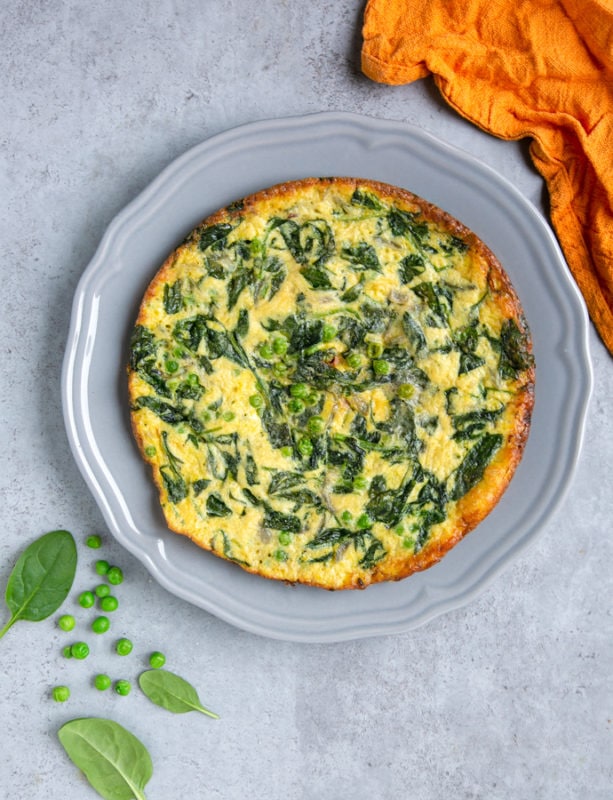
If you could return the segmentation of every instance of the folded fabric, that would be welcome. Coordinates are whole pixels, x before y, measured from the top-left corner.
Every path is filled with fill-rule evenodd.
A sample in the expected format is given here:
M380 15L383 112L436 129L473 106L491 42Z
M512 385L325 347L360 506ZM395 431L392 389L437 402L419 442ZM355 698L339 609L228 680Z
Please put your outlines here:
M431 73L443 96L458 112L488 132L505 139L531 138L530 154L549 189L551 219L567 261L588 306L589 313L609 351L613 355L613 0L399 0L368 0L363 29L362 70L375 81L393 84L408 83Z

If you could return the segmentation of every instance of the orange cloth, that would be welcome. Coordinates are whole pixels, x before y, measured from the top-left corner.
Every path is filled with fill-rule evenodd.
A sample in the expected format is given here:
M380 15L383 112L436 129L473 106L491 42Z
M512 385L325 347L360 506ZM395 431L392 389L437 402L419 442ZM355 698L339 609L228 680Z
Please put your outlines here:
M552 222L573 275L586 300L590 315L610 353L613 354L613 0L387 0L368 0L363 29L362 70L375 81L393 84L408 83L431 73L443 96L458 112L488 132L505 139L532 138L530 153L535 165L548 184Z

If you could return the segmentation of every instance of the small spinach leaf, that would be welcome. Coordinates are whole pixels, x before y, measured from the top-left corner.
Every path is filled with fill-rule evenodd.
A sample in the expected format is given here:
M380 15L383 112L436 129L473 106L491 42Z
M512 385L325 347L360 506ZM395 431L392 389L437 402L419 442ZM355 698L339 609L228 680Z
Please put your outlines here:
M68 756L77 767L81 769L92 786L105 800L145 800L144 788L152 776L153 767L150 755L142 743L131 733L116 722L100 718L83 718L73 720L62 726L58 732L58 737Z
M203 706L196 690L189 682L172 672L162 669L152 669L144 672L138 677L139 685L143 692L153 703L174 713L184 713L196 710L215 719L219 719L218 715Z
M71 589L76 571L77 557L76 547L73 536L66 530L57 530L45 534L30 544L20 556L9 577L5 598L12 616L7 623L0 631L0 639L17 620L39 621L48 617L60 607Z

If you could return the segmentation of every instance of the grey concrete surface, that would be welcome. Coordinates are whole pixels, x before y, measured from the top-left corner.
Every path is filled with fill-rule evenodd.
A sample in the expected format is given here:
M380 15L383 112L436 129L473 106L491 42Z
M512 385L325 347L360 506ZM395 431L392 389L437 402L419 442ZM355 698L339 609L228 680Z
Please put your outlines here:
M444 105L430 80L403 87L378 86L359 74L361 0L225 0L142 0L101 2L5 0L0 9L1 48L0 183L1 351L0 584L3 588L21 547L45 531L64 526L80 541L95 531L105 536L105 556L126 571L115 626L133 638L136 652L120 668L133 681L151 648L166 651L169 665L197 685L203 701L221 714L222 720L164 714L136 691L126 698L96 692L90 685L93 670L120 671L107 638L88 635L94 651L89 663L63 661L59 653L66 638L53 621L17 624L0 642L0 798L23 800L89 799L97 796L61 751L56 731L68 718L106 715L131 728L147 745L156 767L146 795L151 800L198 798L226 800L360 800L408 798L416 800L606 800L613 796L612 569L613 362L591 330L595 382L583 449L571 490L534 545L472 603L405 634L330 645L303 645L274 641L244 633L170 595L105 532L102 517L71 457L64 429L60 393L60 373L74 289L110 220L175 157L209 136L248 121L327 110L346 110L413 123L477 156L511 180L530 199L544 210L543 183L530 164L525 143L501 142L474 128ZM92 556L82 548L76 590L92 585ZM48 699L55 684L68 682L74 694L65 706Z

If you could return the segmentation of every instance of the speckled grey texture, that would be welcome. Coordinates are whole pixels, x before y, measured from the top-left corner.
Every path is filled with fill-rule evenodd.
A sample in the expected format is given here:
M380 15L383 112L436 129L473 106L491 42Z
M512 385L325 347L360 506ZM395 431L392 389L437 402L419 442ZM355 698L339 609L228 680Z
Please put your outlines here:
M97 796L63 754L55 735L62 722L81 715L107 715L126 725L148 745L156 768L147 794L150 800L190 797L236 800L417 798L603 800L613 795L612 560L613 363L592 331L595 384L582 457L570 493L533 548L513 564L477 600L410 633L341 644L308 646L268 640L238 631L163 591L136 560L106 536L105 556L124 568L127 579L117 592L122 605L113 618L113 633L98 638L84 629L87 614L79 614L79 633L92 644L92 656L80 664L61 659L60 648L72 637L57 630L53 621L17 624L0 643L0 798L88 800ZM66 526L82 542L87 533L104 532L101 516L71 458L62 421L59 381L73 292L108 223L171 159L210 135L248 121L325 110L344 110L409 121L476 155L503 174L543 209L543 183L530 165L525 144L501 142L472 127L444 105L429 80L404 87L381 87L359 75L361 0L223 2L180 0L91 3L6 0L2 7L0 159L2 305L0 336L3 354L0 498L1 502L0 585L4 586L12 564L25 543L46 530ZM222 720L164 714L136 691L126 698L98 693L89 685L96 670L134 680L154 647L167 652L168 666L196 683L203 701L221 714ZM93 553L82 547L75 590L94 586ZM135 652L124 660L112 654L111 643L123 633L135 640ZM51 687L68 682L74 694L64 707L48 700Z

